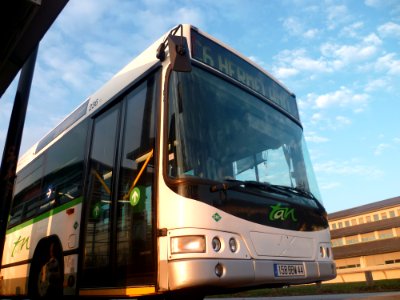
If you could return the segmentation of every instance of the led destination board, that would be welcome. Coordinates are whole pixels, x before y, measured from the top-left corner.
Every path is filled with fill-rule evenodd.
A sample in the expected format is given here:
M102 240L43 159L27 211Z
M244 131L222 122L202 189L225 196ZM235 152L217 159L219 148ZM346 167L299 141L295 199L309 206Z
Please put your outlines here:
M201 35L197 31L193 30L191 32L192 48L192 58L193 58L219 71L236 80L275 103L299 121L299 115L295 97L267 75L235 54L225 48Z

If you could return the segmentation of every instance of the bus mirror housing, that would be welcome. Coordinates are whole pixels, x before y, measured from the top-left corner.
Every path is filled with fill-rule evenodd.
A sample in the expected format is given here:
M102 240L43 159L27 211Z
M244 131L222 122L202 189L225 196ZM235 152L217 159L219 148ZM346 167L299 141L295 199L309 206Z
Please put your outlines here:
M181 36L169 35L168 38L168 43L170 55L172 70L179 72L191 72L192 68L190 59L186 37Z

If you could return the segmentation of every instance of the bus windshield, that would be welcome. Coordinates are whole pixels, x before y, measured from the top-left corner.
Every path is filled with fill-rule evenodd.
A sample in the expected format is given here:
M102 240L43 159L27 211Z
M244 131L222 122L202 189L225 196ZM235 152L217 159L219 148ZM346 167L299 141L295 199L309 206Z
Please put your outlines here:
M303 196L295 197L290 201L297 201L315 206L321 199L309 158L301 127L293 120L267 102L234 84L198 67L194 67L191 73L172 73L169 84L168 139L167 173L170 178L177 179L195 178L216 183L242 183L251 182L253 186L258 183L281 190L283 194L295 191ZM316 201L303 201L304 197L309 197Z

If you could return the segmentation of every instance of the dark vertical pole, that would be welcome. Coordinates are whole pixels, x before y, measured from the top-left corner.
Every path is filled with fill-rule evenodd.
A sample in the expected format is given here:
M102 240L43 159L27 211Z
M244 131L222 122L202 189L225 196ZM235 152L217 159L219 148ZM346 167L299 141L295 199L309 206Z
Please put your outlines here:
M16 174L17 161L19 154L23 130L32 80L38 49L38 45L33 51L21 70L18 86L15 98L7 135L1 163L0 174L0 267L1 265L7 224L11 206L12 196Z

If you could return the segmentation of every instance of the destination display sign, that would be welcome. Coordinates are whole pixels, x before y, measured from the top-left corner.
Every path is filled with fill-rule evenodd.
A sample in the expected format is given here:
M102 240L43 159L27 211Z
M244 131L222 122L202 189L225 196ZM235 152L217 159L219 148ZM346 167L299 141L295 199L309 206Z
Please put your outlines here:
M197 60L217 70L238 81L254 91L260 94L279 106L299 121L299 115L295 96L289 92L267 75L235 54L209 39L203 36L193 29L191 32L192 54L192 58Z

